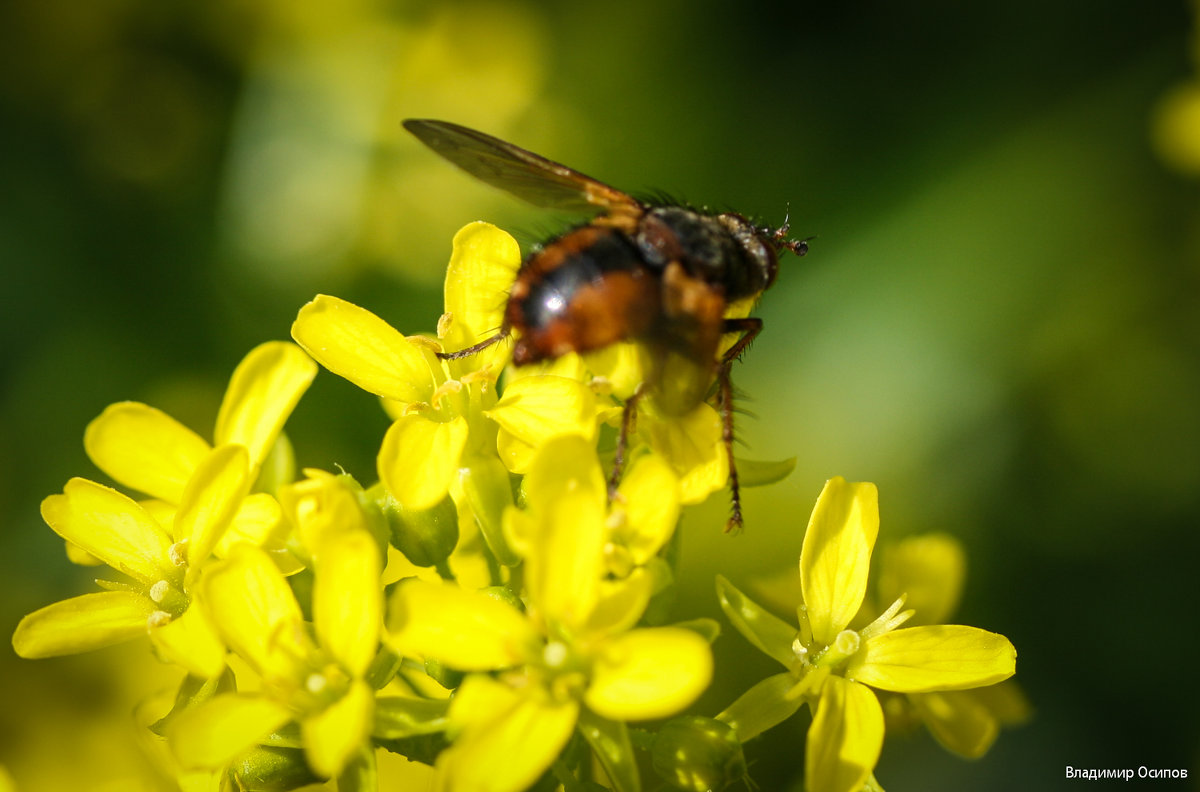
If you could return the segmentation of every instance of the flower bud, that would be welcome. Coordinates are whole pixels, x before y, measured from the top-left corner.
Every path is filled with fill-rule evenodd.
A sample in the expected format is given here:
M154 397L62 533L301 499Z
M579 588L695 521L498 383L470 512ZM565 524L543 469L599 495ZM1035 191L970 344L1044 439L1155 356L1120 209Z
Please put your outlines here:
M405 509L389 494L380 504L389 526L392 544L413 564L420 567L431 567L443 564L453 551L459 539L458 513L453 501L448 495L432 508L424 510Z
M424 669L427 675L443 687L449 689L454 689L461 685L464 677L464 673L457 670L448 668L435 659L430 658L425 660L424 665Z
M235 778L238 789L256 792L285 792L323 780L311 771L305 758L304 751L300 749L258 746L247 752L231 768L231 773Z
M706 792L723 789L729 784L746 776L747 769L741 745L733 728L722 721L700 716L689 716L674 719L665 724L656 736L651 749L653 764L658 774L675 788L689 792Z

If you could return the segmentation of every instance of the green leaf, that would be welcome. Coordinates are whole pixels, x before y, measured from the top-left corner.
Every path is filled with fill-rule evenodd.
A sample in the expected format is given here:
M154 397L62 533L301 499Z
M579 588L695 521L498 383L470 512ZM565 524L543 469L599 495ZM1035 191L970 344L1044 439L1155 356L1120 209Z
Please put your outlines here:
M378 788L378 771L374 751L361 751L355 757L348 762L342 771L337 777L337 792L375 792Z
M797 461L796 457L775 461L747 460L734 457L741 487L753 487L769 485L782 480L788 476L795 467Z
M717 593L722 608L733 625L748 641L761 651L790 669L795 666L797 659L792 647L799 630L769 612L747 597L723 576L717 575Z
M730 725L736 732L739 740L744 743L792 716L804 703L804 697L787 697L787 693L797 683L794 676L785 672L764 679L749 689L716 718Z
M376 699L375 712L375 722L372 732L372 736L384 739L398 739L443 731L447 725L446 714L449 704L448 700L414 698L391 696L383 696Z
M150 726L151 731L160 736L165 736L170 727L171 722L183 712L199 705L220 693L230 693L236 691L236 684L232 671L227 667L221 675L211 679L204 679L193 676L188 676L184 678L176 695L175 702L170 712L162 718Z
M711 644L718 638L721 632L720 624L716 620L707 618L699 618L690 620L677 622L672 625L673 626L689 630L698 634Z
M581 710L577 728L587 741L602 765L616 792L640 792L641 785L635 757L627 728L624 722L611 720L598 716L585 708Z

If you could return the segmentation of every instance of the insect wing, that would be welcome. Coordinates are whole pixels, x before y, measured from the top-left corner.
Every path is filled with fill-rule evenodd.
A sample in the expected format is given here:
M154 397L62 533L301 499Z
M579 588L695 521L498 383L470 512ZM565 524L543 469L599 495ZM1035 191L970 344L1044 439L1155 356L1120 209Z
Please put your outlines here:
M572 169L489 135L460 125L438 120L408 119L403 122L404 127L435 152L473 176L535 205L547 208L572 211L603 211L620 213L640 211L640 204L629 195Z

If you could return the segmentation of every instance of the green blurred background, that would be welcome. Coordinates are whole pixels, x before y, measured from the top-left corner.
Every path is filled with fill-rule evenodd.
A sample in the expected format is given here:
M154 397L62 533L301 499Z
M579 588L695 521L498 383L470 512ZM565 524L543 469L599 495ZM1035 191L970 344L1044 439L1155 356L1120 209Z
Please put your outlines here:
M1197 788L1200 760L1196 558L1200 549L1200 113L1189 103L1199 54L1195 10L1182 0L966 3L940 1L819 3L719 2L376 2L25 0L0 11L0 269L0 633L36 607L91 588L89 572L66 563L61 542L40 522L38 503L73 475L100 477L81 450L84 425L113 400L150 401L208 435L229 372L255 343L286 337L298 307L320 291L365 305L406 332L433 329L452 232L470 220L491 219L532 242L562 222L468 179L401 133L402 117L444 118L487 130L629 190L663 189L696 203L737 210L815 237L808 259L788 259L759 312L767 328L735 375L751 412L738 426L751 458L799 457L785 483L747 494L745 534L723 536L724 496L686 515L681 617L717 612L711 578L719 570L739 584L794 570L804 523L825 478L838 474L880 485L884 542L915 532L946 530L966 543L971 564L959 620L1007 634L1019 649L1018 677L1037 710L1032 723L1003 735L987 758L969 763L946 754L926 736L888 742L877 775L888 790L1061 789L1067 768L1187 768L1192 779L1170 788ZM135 650L35 662L17 660L6 641L0 659L0 758L24 790L125 789L141 762L126 722L133 702L160 679ZM289 425L302 464L345 469L368 481L386 420L372 398L323 373ZM764 790L797 788L803 717L752 744L752 774ZM719 675L727 680L697 707L710 715L773 668L729 628L716 646Z

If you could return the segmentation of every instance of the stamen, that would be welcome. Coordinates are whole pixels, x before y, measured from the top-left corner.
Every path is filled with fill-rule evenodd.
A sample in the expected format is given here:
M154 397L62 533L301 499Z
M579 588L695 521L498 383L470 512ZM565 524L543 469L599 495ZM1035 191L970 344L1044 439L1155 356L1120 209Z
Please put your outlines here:
M812 642L812 633L810 621L808 617L806 605L802 604L797 608L797 619L799 627L799 632L798 639L804 646L811 646Z
M404 338L415 346L424 348L436 354L443 351L441 344L434 340L424 336L418 335L411 335Z
M799 636L793 641L791 648L793 653L802 664L807 663L809 650L802 642Z
M457 380L447 380L435 390L431 400L431 403L434 409L440 409L441 398L460 393L463 387L462 383Z
M565 663L569 654L568 648L563 642L557 641L551 641L544 646L543 655L543 660L546 666L550 668L561 668Z
M860 631L860 636L865 640L894 630L915 615L915 611L911 609L899 613L903 606L907 595L900 596L895 602L876 619Z
M170 623L173 619L170 613L160 610L156 610L147 617L147 624L148 628L157 628L162 627Z
M170 588L170 584L165 580L159 580L151 586L148 593L151 600L158 604L162 604L169 592Z

